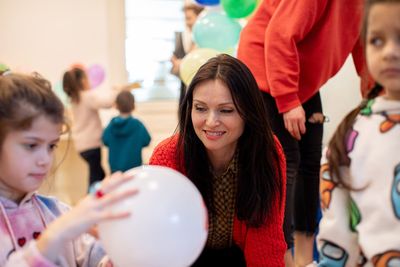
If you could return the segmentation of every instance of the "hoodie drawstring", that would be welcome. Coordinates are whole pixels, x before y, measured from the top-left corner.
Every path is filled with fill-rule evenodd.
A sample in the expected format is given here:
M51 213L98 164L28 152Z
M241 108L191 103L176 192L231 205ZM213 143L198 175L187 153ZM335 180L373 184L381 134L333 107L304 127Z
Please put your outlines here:
M3 215L4 220L6 224L8 230L11 237L12 242L15 249L19 248L18 247L16 238L13 231L9 220L4 207L2 203L0 201L0 209Z

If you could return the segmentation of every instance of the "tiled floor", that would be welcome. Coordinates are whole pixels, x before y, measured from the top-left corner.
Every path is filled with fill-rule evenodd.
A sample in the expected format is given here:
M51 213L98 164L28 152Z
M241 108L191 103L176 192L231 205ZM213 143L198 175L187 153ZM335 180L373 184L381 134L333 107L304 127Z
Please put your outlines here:
M45 184L41 187L40 192L44 194L53 195L57 197L61 200L71 205L75 204L87 193L88 179L88 170L85 162L80 157L74 148L72 142L68 142L66 137L59 144L56 154L56 168L54 174L50 176ZM173 134L177 124L177 101L157 101L137 103L136 110L133 115L140 119L145 125L152 137L151 145L144 149L142 154L144 163L148 163L148 160L154 148L160 141ZM108 110L101 113L103 124L105 126L112 116L116 115L116 110ZM108 173L107 153L107 149L103 148L102 152L103 158L103 166Z

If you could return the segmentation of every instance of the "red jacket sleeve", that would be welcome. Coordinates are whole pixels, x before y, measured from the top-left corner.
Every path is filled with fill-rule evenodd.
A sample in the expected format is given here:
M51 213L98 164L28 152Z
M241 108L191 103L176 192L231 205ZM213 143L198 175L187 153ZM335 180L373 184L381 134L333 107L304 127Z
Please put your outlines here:
M173 136L171 137L166 139L156 146L150 158L149 163L151 165L157 165L164 166L180 171L178 168L176 153L176 149L178 138L178 136Z
M275 99L279 110L284 112L302 104L298 96L299 85L300 67L299 54L297 46L312 29L320 17L325 7L328 0L303 0L299 1L287 0L282 0L276 9L272 16L268 26L266 29L264 42L265 46L264 53L268 82L271 94Z

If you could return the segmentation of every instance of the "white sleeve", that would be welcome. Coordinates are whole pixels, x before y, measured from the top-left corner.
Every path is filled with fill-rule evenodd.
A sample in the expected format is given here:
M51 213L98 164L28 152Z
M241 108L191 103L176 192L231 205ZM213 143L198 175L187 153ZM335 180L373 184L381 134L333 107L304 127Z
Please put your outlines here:
M87 97L89 98L87 102L92 108L96 109L107 108L111 108L114 103L117 96L120 91L118 88L114 88L116 89L91 89L88 93Z

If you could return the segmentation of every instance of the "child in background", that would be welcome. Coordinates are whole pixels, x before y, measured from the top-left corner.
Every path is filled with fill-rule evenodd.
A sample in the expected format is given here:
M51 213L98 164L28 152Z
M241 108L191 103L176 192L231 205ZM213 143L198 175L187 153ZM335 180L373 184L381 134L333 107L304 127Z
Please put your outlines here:
M364 34L368 67L373 78L381 85L372 90L367 100L345 117L331 140L321 168L321 204L323 212L318 239L318 245L320 252L320 266L400 266L400 118L400 0L367 0Z
M111 108L117 95L122 90L116 87L109 91L99 90L90 90L90 86L88 78L84 70L78 68L74 68L64 73L63 80L63 89L70 99L71 103L73 120L72 127L72 137L76 149L84 160L89 164L89 186L94 184L95 182L100 181L104 178L105 173L101 165L101 138L103 130L99 114L99 109L104 108Z
M142 149L150 144L151 138L146 128L140 120L133 118L131 114L135 107L135 101L134 96L129 92L125 91L118 94L116 101L116 106L120 113L119 116L113 118L104 131L102 139L104 144L109 148L109 163L112 173L118 171L125 171L138 166L142 165Z
M135 189L119 193L113 191L131 178L118 173L114 174L112 179L105 179L96 194L87 196L72 209L54 198L42 196L36 193L50 171L54 157L54 151L57 146L65 122L63 105L51 89L50 83L38 76L31 76L9 73L2 75L0 72L0 266L9 267L48 267L59 266L68 267L113 266L105 256L103 249L94 238L84 233L88 231L97 223L130 216L127 212L112 213L109 208L113 204L135 194Z

